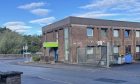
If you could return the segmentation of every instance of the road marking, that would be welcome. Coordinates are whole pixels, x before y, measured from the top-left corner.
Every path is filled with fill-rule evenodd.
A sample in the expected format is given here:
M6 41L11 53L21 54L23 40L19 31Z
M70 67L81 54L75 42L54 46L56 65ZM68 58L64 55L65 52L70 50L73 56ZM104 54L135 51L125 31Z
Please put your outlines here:
M72 83L60 80L57 80L46 78L39 76L38 77L45 80L47 80L57 82L67 84L74 84Z

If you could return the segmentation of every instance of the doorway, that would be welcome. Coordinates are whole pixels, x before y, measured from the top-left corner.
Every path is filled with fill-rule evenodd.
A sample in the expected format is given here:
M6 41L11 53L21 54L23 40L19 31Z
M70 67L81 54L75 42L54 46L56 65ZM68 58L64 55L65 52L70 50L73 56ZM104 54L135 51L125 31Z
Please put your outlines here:
M57 62L58 62L58 48L54 48L54 61Z

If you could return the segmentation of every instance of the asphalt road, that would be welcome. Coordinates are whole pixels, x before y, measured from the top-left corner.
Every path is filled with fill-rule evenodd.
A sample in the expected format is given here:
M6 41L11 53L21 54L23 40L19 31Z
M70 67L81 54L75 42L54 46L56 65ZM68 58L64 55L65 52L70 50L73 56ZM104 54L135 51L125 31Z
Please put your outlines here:
M22 79L22 84L140 84L140 65L139 63L135 64L130 64L126 65L118 66L111 68L108 69L104 68L91 68L87 69L86 67L84 68L75 68L75 67L71 69L55 68L47 68L39 67L25 66L12 64L15 62L22 61L22 59L18 59L20 60L0 60L0 71L19 71L23 72Z

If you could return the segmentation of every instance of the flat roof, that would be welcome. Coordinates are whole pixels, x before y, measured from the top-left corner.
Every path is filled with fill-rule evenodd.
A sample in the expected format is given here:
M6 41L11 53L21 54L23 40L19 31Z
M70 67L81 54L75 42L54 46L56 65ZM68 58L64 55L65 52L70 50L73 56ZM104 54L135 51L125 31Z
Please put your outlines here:
M92 25L95 26L93 25L98 26L108 26L119 27L123 27L136 28L140 28L140 22L134 22L124 21L110 20L100 19L88 18L78 17L70 16L66 18L59 21L53 23L49 25L42 27L45 28L50 28L48 29L53 28L55 28L60 27L64 25L73 24L88 25Z

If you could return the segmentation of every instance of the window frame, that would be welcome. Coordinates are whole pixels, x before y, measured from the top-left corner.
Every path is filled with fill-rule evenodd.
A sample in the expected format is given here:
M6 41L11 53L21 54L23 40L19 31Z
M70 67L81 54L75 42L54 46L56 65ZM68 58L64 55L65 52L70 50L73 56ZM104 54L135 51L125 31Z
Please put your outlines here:
M136 47L136 53L139 53L140 51L140 46L138 44ZM137 48L139 48L138 50L137 52Z
M86 32L87 36L89 37L93 37L94 35L94 28L92 27L87 27ZM90 36L89 33L87 32L91 31L91 32Z
M113 49L113 53L118 54L119 52L119 46L114 46ZM116 53L115 48L117 48L117 52ZM115 51L115 52L114 53L114 51Z
M136 35L135 33L136 38L139 38L140 36L140 30L136 30ZM138 31L139 35L137 37L137 33Z
M101 28L100 34L101 32L101 37L108 37L108 28ZM102 33L104 30L104 36Z
M113 32L113 37L117 37L115 38L119 37L119 29L114 29ZM115 31L117 31L117 35L115 35Z
M124 36L125 38L129 38L131 33L131 30L125 30L124 32ZM127 37L126 35L126 31L128 35Z

